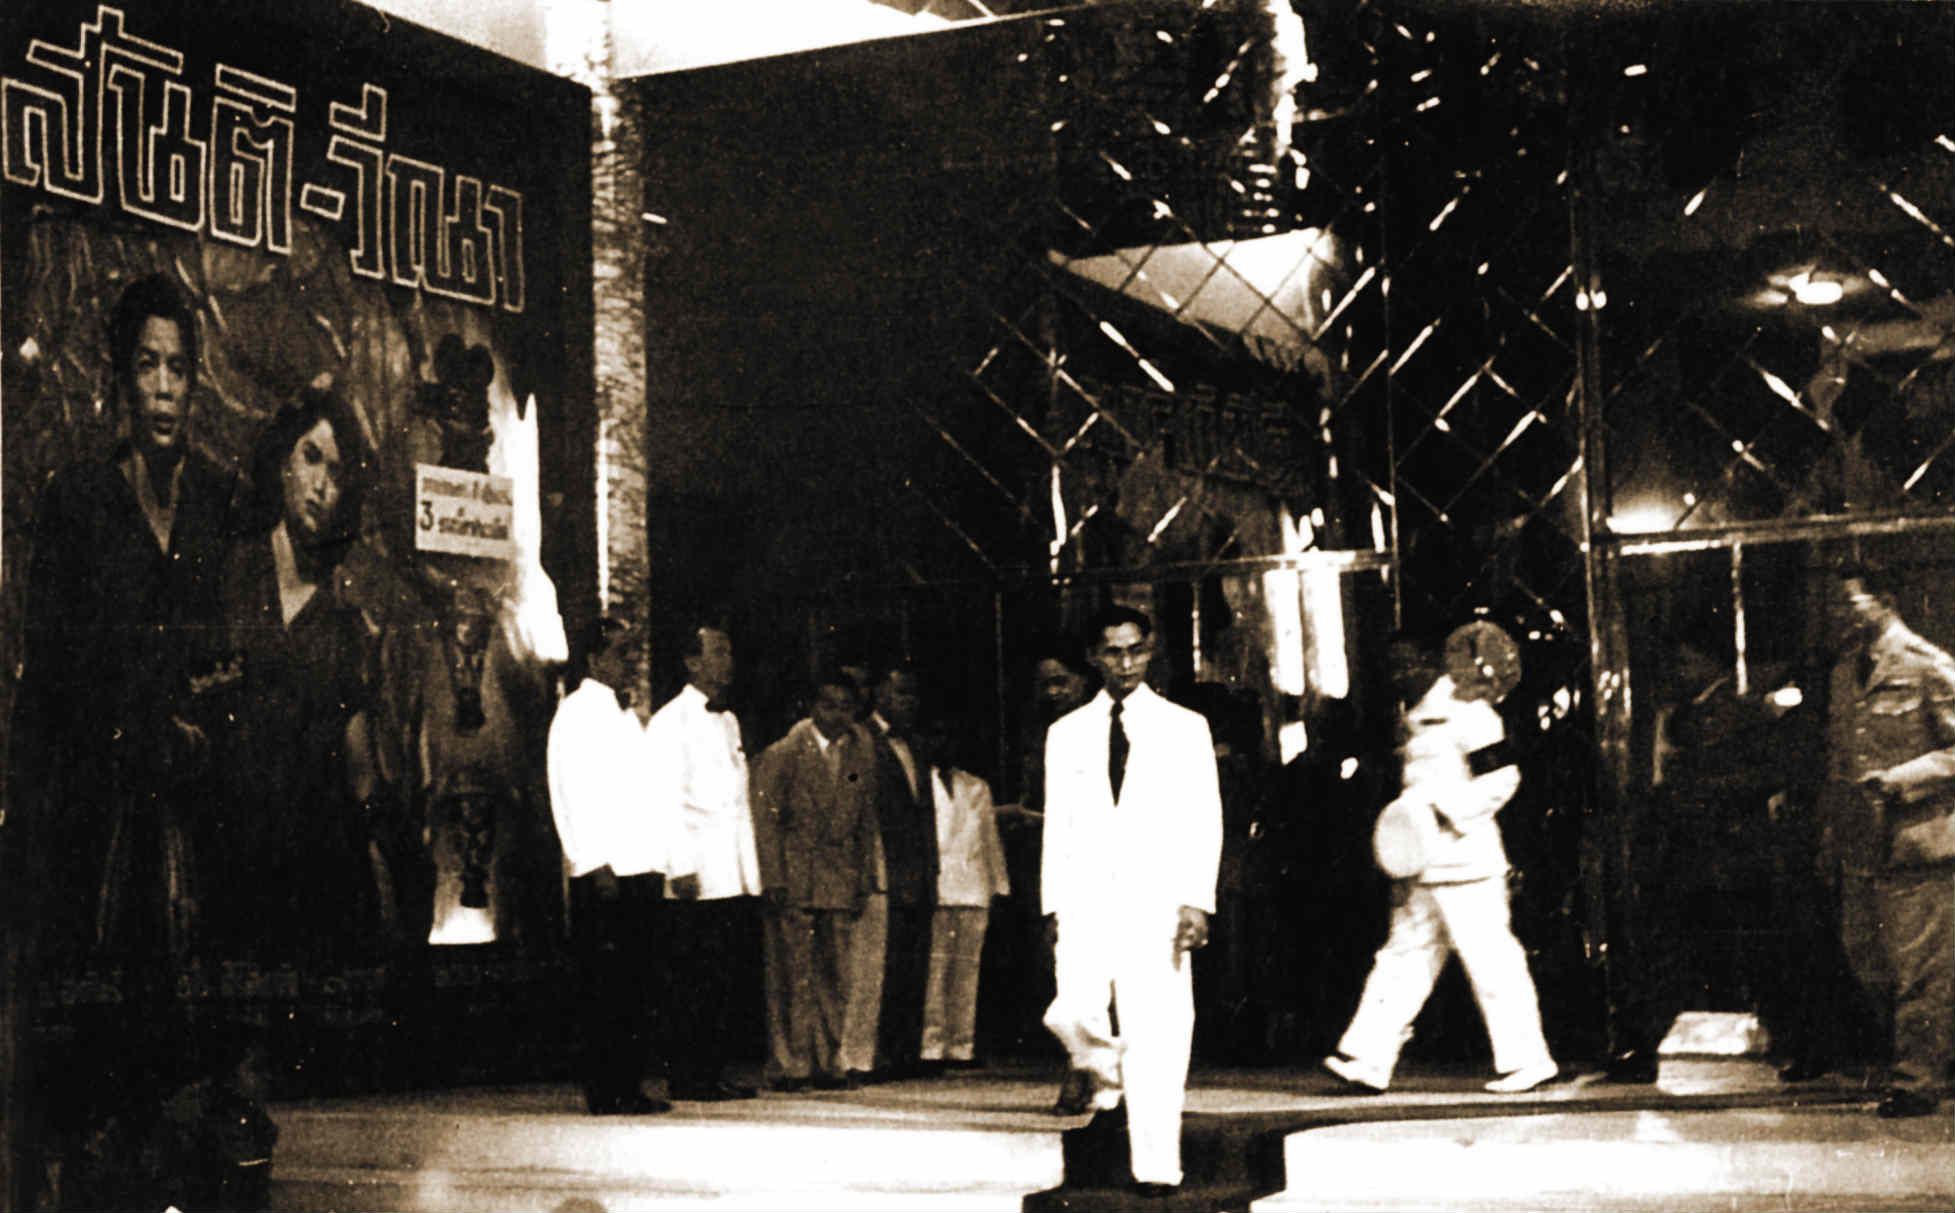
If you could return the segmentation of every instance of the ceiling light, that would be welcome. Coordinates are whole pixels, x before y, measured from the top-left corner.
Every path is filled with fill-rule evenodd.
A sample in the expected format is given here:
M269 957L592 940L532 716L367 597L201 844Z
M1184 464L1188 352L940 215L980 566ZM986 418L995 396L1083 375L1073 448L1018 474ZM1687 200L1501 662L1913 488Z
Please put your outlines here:
M1815 276L1804 270L1788 279L1786 285L1791 289L1793 296L1799 303L1809 306L1829 306L1840 302L1845 293L1844 285L1836 278L1829 276Z

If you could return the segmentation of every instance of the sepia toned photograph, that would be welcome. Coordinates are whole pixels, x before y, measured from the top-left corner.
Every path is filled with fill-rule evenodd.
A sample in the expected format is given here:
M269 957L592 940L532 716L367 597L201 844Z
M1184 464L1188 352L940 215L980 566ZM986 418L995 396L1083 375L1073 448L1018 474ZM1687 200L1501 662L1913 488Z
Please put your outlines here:
M1955 1205L1955 4L1912 0L8 0L0 24L0 1208L28 1211L1235 1210L1929 1211Z

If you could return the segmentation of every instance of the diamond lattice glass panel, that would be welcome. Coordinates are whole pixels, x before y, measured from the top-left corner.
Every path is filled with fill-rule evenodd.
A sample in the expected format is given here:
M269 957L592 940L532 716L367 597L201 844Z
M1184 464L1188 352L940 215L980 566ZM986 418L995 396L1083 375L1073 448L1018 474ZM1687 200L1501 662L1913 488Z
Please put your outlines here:
M1391 360L1380 388L1393 420L1391 483L1397 500L1407 619L1425 627L1457 618L1469 607L1498 605L1567 620L1583 616L1580 516L1574 501L1579 445L1574 407L1577 289L1571 269L1563 69L1528 41L1455 23L1437 30L1407 22L1383 24L1377 45L1381 79L1392 92L1383 139L1394 148L1388 215Z
M1608 121L1596 125L1607 224L1601 229L1610 302L1603 328L1611 454L1611 507L1617 529L1645 532L1872 511L1935 512L1955 506L1955 405L1947 374L1955 339L1955 143L1943 127L1955 111L1943 64L1951 23L1939 6L1809 5L1790 13L1727 5L1612 44L1594 75L1608 83ZM1708 65L1693 50L1709 38L1731 52Z
M1008 69L1049 114L1051 177L1004 217L975 200L959 226L987 233L1002 254L968 279L958 364L960 390L933 422L962 453L981 445L965 435L988 428L1015 436L991 447L1003 460L987 469L1045 529L1034 543L990 556L996 566L1059 571L1272 555L1288 548L1382 544L1388 528L1374 523L1363 430L1382 432L1382 417L1347 408L1352 368L1376 366L1377 356L1356 353L1361 326L1376 313L1382 281L1345 229L1359 227L1374 172L1349 146L1356 134L1336 90L1362 95L1361 81L1316 89L1313 121L1327 133L1290 138L1273 114L1303 73L1299 39L1278 47L1297 19L1252 6L1206 7L1126 5L1052 18Z

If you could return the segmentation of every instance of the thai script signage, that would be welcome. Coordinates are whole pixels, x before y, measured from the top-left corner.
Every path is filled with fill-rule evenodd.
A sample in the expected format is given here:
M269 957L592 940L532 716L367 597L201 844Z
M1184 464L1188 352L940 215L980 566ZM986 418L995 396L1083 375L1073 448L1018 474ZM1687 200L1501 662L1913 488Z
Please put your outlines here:
M220 61L206 79L187 80L184 52L128 30L123 10L104 5L80 25L70 46L36 37L27 44L23 64L0 80L0 170L7 182L273 254L291 255L295 212L351 229L347 256L355 274L464 302L521 313L525 307L523 194L480 176L478 166L449 166L390 151L389 89L362 83L354 96L324 98L323 114L293 85ZM324 157L304 158L297 151L310 123L323 118Z

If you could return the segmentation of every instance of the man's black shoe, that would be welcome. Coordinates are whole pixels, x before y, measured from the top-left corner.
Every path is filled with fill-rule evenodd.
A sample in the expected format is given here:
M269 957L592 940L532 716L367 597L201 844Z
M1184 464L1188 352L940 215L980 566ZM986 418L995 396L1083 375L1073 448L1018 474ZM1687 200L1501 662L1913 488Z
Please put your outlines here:
M1081 1070L1069 1070L1064 1079L1056 1101L1050 1110L1055 1115L1069 1116L1082 1114L1089 1109L1092 1091L1092 1084L1086 1072Z
M813 1077L811 1085L817 1090L830 1091L860 1089L861 1084L848 1073L842 1074L818 1074Z
M671 1101L650 1097L641 1092L612 1099L589 1101L588 1105L591 1115L608 1116L633 1116L658 1114L672 1111Z
M1660 1059L1654 1051L1637 1049L1617 1054L1607 1062L1601 1081L1606 1083L1627 1084L1650 1084L1656 1082L1659 1075Z
M810 1084L808 1078L797 1076L784 1076L771 1079L768 1083L768 1090L785 1093L794 1093L806 1090Z
M853 1069L846 1072L845 1076L853 1085L852 1089L857 1089L883 1080L882 1075L877 1072Z
M1832 1073L1834 1066L1829 1062L1820 1058L1800 1056L1793 1059L1779 1069L1776 1074L1780 1081L1788 1083L1800 1083L1812 1081Z
M1138 1181L1132 1185L1133 1194L1146 1199L1163 1199L1177 1194L1181 1189L1181 1185L1150 1181Z
M1889 1090L1876 1107L1876 1114L1883 1119L1902 1119L1933 1114L1937 1110L1939 1101L1933 1097L1915 1091L1897 1088Z
M753 1098L757 1093L754 1088L722 1081L715 1081L706 1083L693 1083L677 1084L670 1087L671 1098L677 1101L694 1102L721 1102Z

